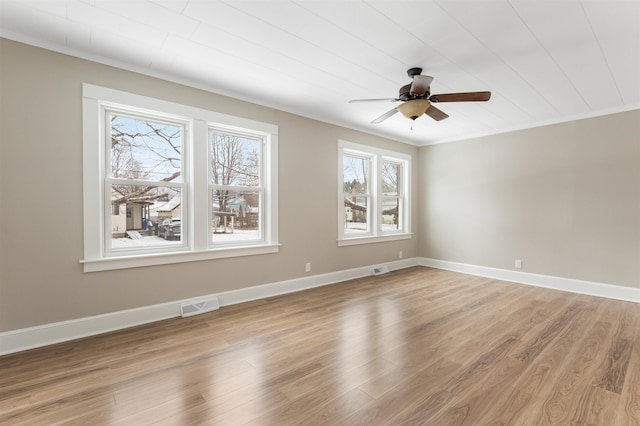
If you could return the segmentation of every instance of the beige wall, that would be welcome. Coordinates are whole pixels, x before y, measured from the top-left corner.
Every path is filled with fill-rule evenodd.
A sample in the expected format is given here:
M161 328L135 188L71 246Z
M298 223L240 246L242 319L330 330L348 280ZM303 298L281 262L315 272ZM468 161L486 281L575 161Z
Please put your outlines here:
M409 258L418 256L512 270L514 258L524 259L523 271L640 288L640 111L625 113L448 144L418 148L157 79L0 39L0 332L149 305L305 276L304 262L312 262L312 275L397 260L399 249ZM276 254L84 274L79 260L83 257L82 213L81 84L85 82L276 124L279 128L280 253ZM336 244L337 178L336 144L339 138L414 155L414 239L405 241L338 248Z
M525 272L640 288L640 110L446 144L423 147L420 151L420 211L423 234L420 239L420 254L424 257L504 269L514 269L514 259L522 259Z
M0 201L0 332L209 294L304 276L304 262L312 262L312 275L396 260L401 249L407 258L418 256L417 239L337 248L337 142L339 138L403 152L417 157L418 148L407 145L134 73L0 39ZM281 250L278 254L90 273L84 273L79 261L83 256L82 211L81 86L83 82L131 92L279 125L279 218Z

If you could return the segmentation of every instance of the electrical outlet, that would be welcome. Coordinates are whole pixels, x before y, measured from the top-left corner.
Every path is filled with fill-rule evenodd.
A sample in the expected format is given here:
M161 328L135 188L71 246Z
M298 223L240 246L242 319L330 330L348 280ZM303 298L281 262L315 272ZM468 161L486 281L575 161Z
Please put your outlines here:
M516 259L515 262L515 268L518 269L522 269L522 260L520 259Z
M308 261L305 265L305 272L310 272L311 270L311 263L309 262Z
M399 256L398 254L399 259L402 259L403 257L403 252L401 251L399 251Z

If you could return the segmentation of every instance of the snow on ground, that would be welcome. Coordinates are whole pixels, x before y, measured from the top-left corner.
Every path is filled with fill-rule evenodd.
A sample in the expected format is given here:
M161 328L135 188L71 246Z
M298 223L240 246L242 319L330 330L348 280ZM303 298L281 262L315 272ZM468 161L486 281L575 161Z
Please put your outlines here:
M157 236L144 236L140 239L118 238L112 240L112 249L128 249L146 247L155 247L178 246L182 244L182 241L178 239L171 239L167 240ZM213 233L213 243L225 243L230 242L256 240L259 236L259 231L255 229L235 229L233 233L229 232L225 233ZM347 228L350 233L366 233L366 228L361 224L348 223ZM391 225L383 224L383 231L397 231L397 225Z
M156 236L144 236L140 239L118 238L112 239L112 249L127 249L145 247L156 247L177 246L182 244L181 239L172 239L166 240L163 238ZM238 241L256 240L259 236L259 232L255 230L236 229L233 233L229 232L225 233L213 233L213 243L222 243Z
M352 233L366 233L367 231L365 223L353 222L347 222L345 225L345 231ZM389 232L398 231L398 226L394 224L384 224L383 222L382 227L383 232Z

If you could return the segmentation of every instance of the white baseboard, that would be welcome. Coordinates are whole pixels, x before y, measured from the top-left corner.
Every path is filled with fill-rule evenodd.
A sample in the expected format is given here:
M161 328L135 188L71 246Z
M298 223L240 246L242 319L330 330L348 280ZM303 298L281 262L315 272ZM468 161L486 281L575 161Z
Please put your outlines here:
M519 271L507 270L447 261L427 258L419 258L419 265L496 279L547 288L588 295L640 303L640 288L635 288L559 277L536 274Z
M217 297L221 307L327 285L371 275L373 264L362 267L322 274L309 276L230 291L143 307L37 326L0 333L0 355L12 353L112 331L180 316L181 312L180 307L182 303L191 303L212 297ZM392 270L397 270L418 265L418 258L413 258L384 263Z
M7 354L139 325L180 316L180 305L212 297L217 297L221 307L341 282L370 275L373 267L381 264L375 264L341 271L309 276L230 291L121 311L16 330L0 333L0 355ZM596 296L640 303L640 289L508 270L459 263L426 258L411 258L386 263L391 271L419 265L524 284Z

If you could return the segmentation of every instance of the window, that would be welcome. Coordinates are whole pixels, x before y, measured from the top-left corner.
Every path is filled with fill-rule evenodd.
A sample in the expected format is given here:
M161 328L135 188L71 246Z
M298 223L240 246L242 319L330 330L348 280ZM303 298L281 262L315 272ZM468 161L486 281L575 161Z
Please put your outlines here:
M381 224L383 232L398 232L404 230L405 211L405 195L403 190L405 174L404 173L405 163L398 160L388 159L382 158L382 168L380 177L381 181L380 206Z
M261 216L264 194L261 159L264 142L263 138L249 133L234 133L221 129L212 128L209 132L211 165L210 166L210 189L212 200L211 221L213 228L211 241L213 245L231 245L241 242L262 242L264 238Z
M277 126L105 88L84 84L83 90L84 235L85 241L84 270L92 271L277 252Z
M345 216L344 218L343 231L345 235L366 235L371 233L371 202L372 196L370 183L371 179L370 173L372 164L374 157L369 155L353 152L345 151L343 157L343 199Z
M104 181L104 194L109 197L104 207L113 213L104 216L105 243L104 254L111 255L140 254L145 251L154 252L161 248L186 246L186 239L181 231L183 220L168 230L165 221L169 219L181 220L181 215L189 209L165 214L167 205L183 206L182 194L186 193L187 183L182 177L186 175L182 158L185 136L188 122L181 120L169 121L168 117L160 118L147 113L135 115L125 109L103 108L105 131L110 143L105 145L106 173ZM118 217L120 205L126 207L126 219Z
M338 144L339 162L339 233L338 240L340 245L347 245L398 239L410 238L409 193L410 155L388 151L340 140Z

